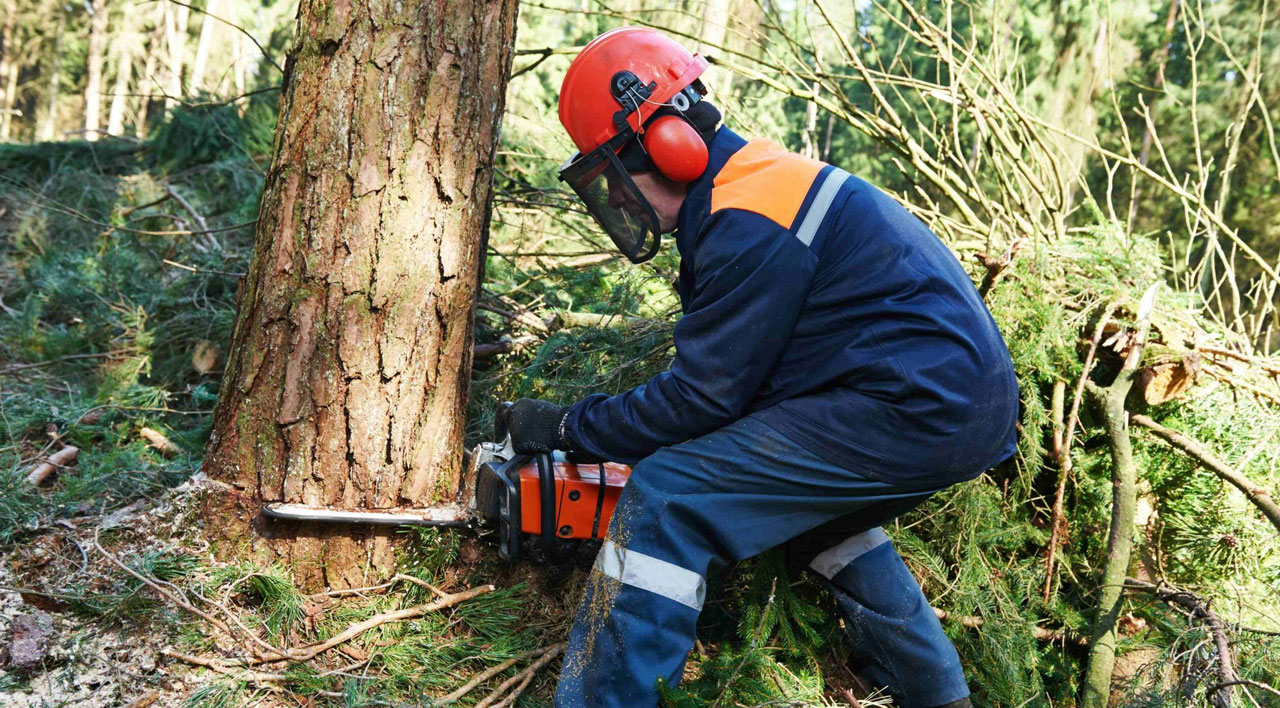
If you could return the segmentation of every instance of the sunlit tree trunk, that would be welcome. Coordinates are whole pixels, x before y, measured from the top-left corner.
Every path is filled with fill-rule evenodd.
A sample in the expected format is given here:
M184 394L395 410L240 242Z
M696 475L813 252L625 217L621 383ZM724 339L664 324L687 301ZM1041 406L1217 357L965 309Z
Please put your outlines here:
M149 96L157 91L160 85L158 79L159 53L164 37L168 2L157 4L154 21L143 62L143 71L138 85L140 89L137 93L141 94L135 122L135 135L140 138L146 137L148 130L148 119L151 100Z
M65 28L65 16L59 13L57 25L58 29L55 34L54 49L51 65L47 71L48 87L46 94L47 98L45 114L37 134L37 140L44 141L50 141L56 138L58 104L60 100L62 62L64 41L63 36Z
M10 139L12 122L16 114L15 110L17 99L18 78L22 67L18 61L12 61L9 66L7 74L4 99L0 106L0 111L4 112L0 120L0 141L6 141Z
M16 81L19 68L14 60L17 48L14 43L14 32L16 20L16 6L14 0L5 0L0 6L0 10L3 14L3 25L0 29L0 141L9 139L12 114L16 100Z
M133 31L135 24L126 11L113 43L114 82L108 118L107 133L111 135L122 135L124 131L124 119L132 81L134 44L138 41L138 35Z
M245 52L252 49L251 44L242 34L236 33L234 43L234 63L232 69L235 96L243 96L246 92L246 65L248 61ZM236 101L237 110L243 115L247 104L245 98Z
M107 39L108 11L105 0L93 0L91 7L92 12L86 62L86 73L84 121L84 139L91 141L97 140L99 136L102 78Z
M728 26L730 19L730 4L732 0L704 0L699 36L701 39L696 50L701 54L718 57L722 55L728 34ZM704 81L712 91L726 96L731 88L732 72L720 67L712 67Z
M165 108L166 112L174 108L183 96L182 72L185 62L187 29L190 11L188 7L165 4L164 24L167 54L168 79L165 86Z
M190 75L189 88L193 91L199 91L204 89L203 83L211 45L220 22L210 15L220 15L222 10L220 0L208 0L205 7L206 13L202 17L200 33Z
M355 3L303 0L280 103L275 153L266 179L252 262L238 294L238 312L204 468L210 479L227 485L210 494L207 535L220 551L247 548L260 560L286 560L304 586L361 586L392 569L392 532L366 528L270 522L257 515L261 502L278 500L353 510L432 504L453 498L461 470L464 404L468 389L475 299L488 219L493 159L511 61L516 0L442 0L408 3L392 0Z

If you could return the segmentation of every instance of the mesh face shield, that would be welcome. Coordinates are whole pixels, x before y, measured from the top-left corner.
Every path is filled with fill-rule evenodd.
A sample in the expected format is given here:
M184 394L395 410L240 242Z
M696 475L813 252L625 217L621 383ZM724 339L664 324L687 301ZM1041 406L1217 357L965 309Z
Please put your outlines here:
M628 129L586 155L577 153L563 164L559 171L559 179L569 184L595 219L622 253L633 263L642 263L654 257L660 247L661 231L656 212L640 192L616 153L634 134Z

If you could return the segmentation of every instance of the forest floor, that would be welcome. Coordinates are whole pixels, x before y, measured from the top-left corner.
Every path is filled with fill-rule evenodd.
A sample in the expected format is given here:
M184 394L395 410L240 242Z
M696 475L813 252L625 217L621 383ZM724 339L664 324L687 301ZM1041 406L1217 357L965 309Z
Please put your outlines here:
M226 646L207 623L141 582L142 577L180 595L193 598L228 569L212 560L197 534L200 485L195 479L150 499L141 499L108 514L61 519L32 531L21 543L9 546L0 559L0 705L16 708L211 705L240 704L292 706L306 704L318 691L289 691L287 682L249 681L247 672L225 687L220 681L227 673L174 658L172 651L187 649L196 633L219 645L208 656L215 659ZM458 538L456 558L432 578L446 592L486 579L507 589L537 586L552 590L576 587L580 574L572 568L539 569L526 562L496 569L481 556L492 551L482 540ZM549 636L562 636L575 592L542 595L521 621L548 624ZM324 624L324 614L343 616L365 602L366 592L333 602L314 602L306 607L308 625ZM250 623L264 620L254 614L263 598L230 590L212 601ZM378 637L359 636L332 652L342 666L369 656L365 649L378 643ZM401 705L401 701L381 701L376 690L352 691L352 700L330 695L336 705ZM548 669L529 690L529 698L547 697L551 683ZM229 701L214 688L245 694ZM433 638L442 643L457 639L444 631ZM457 684L466 682L468 671L459 668ZM349 672L354 677L371 676L357 667ZM139 574L131 579L125 566Z
M178 487L155 503L136 502L103 517L83 517L57 521L52 527L40 529L24 543L9 548L0 558L0 637L4 638L5 669L0 671L0 705L24 708L71 705L89 708L109 708L117 706L180 705L202 681L194 667L167 659L161 654L169 640L165 632L154 632L154 622L86 619L82 603L95 603L90 587L104 588L118 571L95 544L102 539L118 554L135 557L181 549L181 543L161 542L186 515L192 487ZM115 611L135 612L126 606L147 603L139 590L134 598L119 598L105 592L97 601L118 605Z
M465 611L485 596L458 603L446 622L412 622L388 635L386 625L370 629L308 662L271 662L251 670L195 665L194 660L227 658L236 648L205 621L172 600L177 595L214 614L255 627L256 635L272 641L271 616L285 603L245 581L251 571L214 562L198 534L202 475L150 498L139 499L107 514L63 518L30 530L21 543L6 546L0 558L0 704L8 708L189 706L428 705L482 673L477 668L517 654L510 642L558 647L567 631L585 574L580 567L495 563L496 549L487 539L449 531L446 538L414 538L407 543L422 545L406 555L424 563L449 560L427 576L446 595L492 584L498 589L488 595L515 601L492 604L493 617ZM334 634L321 629L333 618L339 623L369 616L368 608L407 607L424 599L396 586L337 596L324 593L300 597L298 625L276 637L306 645L307 638ZM479 683L461 705L494 705L484 698L508 698L516 705L548 705L559 660L539 666L519 664ZM861 705L887 705L886 700L867 697L835 653L826 658L824 696L820 702L796 701L793 705L850 705L851 689L864 699ZM392 640L419 647L422 665L401 666L401 658L375 660ZM477 655L440 667L432 647L465 644ZM699 644L686 677L697 682L700 663L720 647ZM405 690L438 687L411 700ZM514 694L511 677L531 679ZM385 692L377 686L395 672Z

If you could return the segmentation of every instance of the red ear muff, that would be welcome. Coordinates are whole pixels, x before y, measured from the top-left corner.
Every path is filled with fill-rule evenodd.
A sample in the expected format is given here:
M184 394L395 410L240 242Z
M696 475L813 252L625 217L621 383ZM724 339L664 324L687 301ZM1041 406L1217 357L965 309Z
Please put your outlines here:
M700 135L686 120L674 115L661 116L645 127L643 138L644 149L659 171L668 179L682 183L693 182L705 172L708 162L708 150Z

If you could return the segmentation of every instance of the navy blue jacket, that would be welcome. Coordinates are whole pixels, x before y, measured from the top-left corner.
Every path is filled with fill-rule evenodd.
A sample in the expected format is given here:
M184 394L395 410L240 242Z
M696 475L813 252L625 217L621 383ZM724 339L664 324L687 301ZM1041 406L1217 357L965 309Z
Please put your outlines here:
M937 487L974 477L1014 453L1019 394L1008 350L982 299L954 255L925 225L880 190L829 165L791 154L767 140L747 141L723 127L711 142L709 170L691 185L680 211L676 240L682 260L678 288L684 313L674 330L676 354L670 368L643 385L617 396L593 395L569 408L564 434L576 448L607 459L633 463L664 447L702 436L748 415L760 420L837 465L872 478L909 487Z

